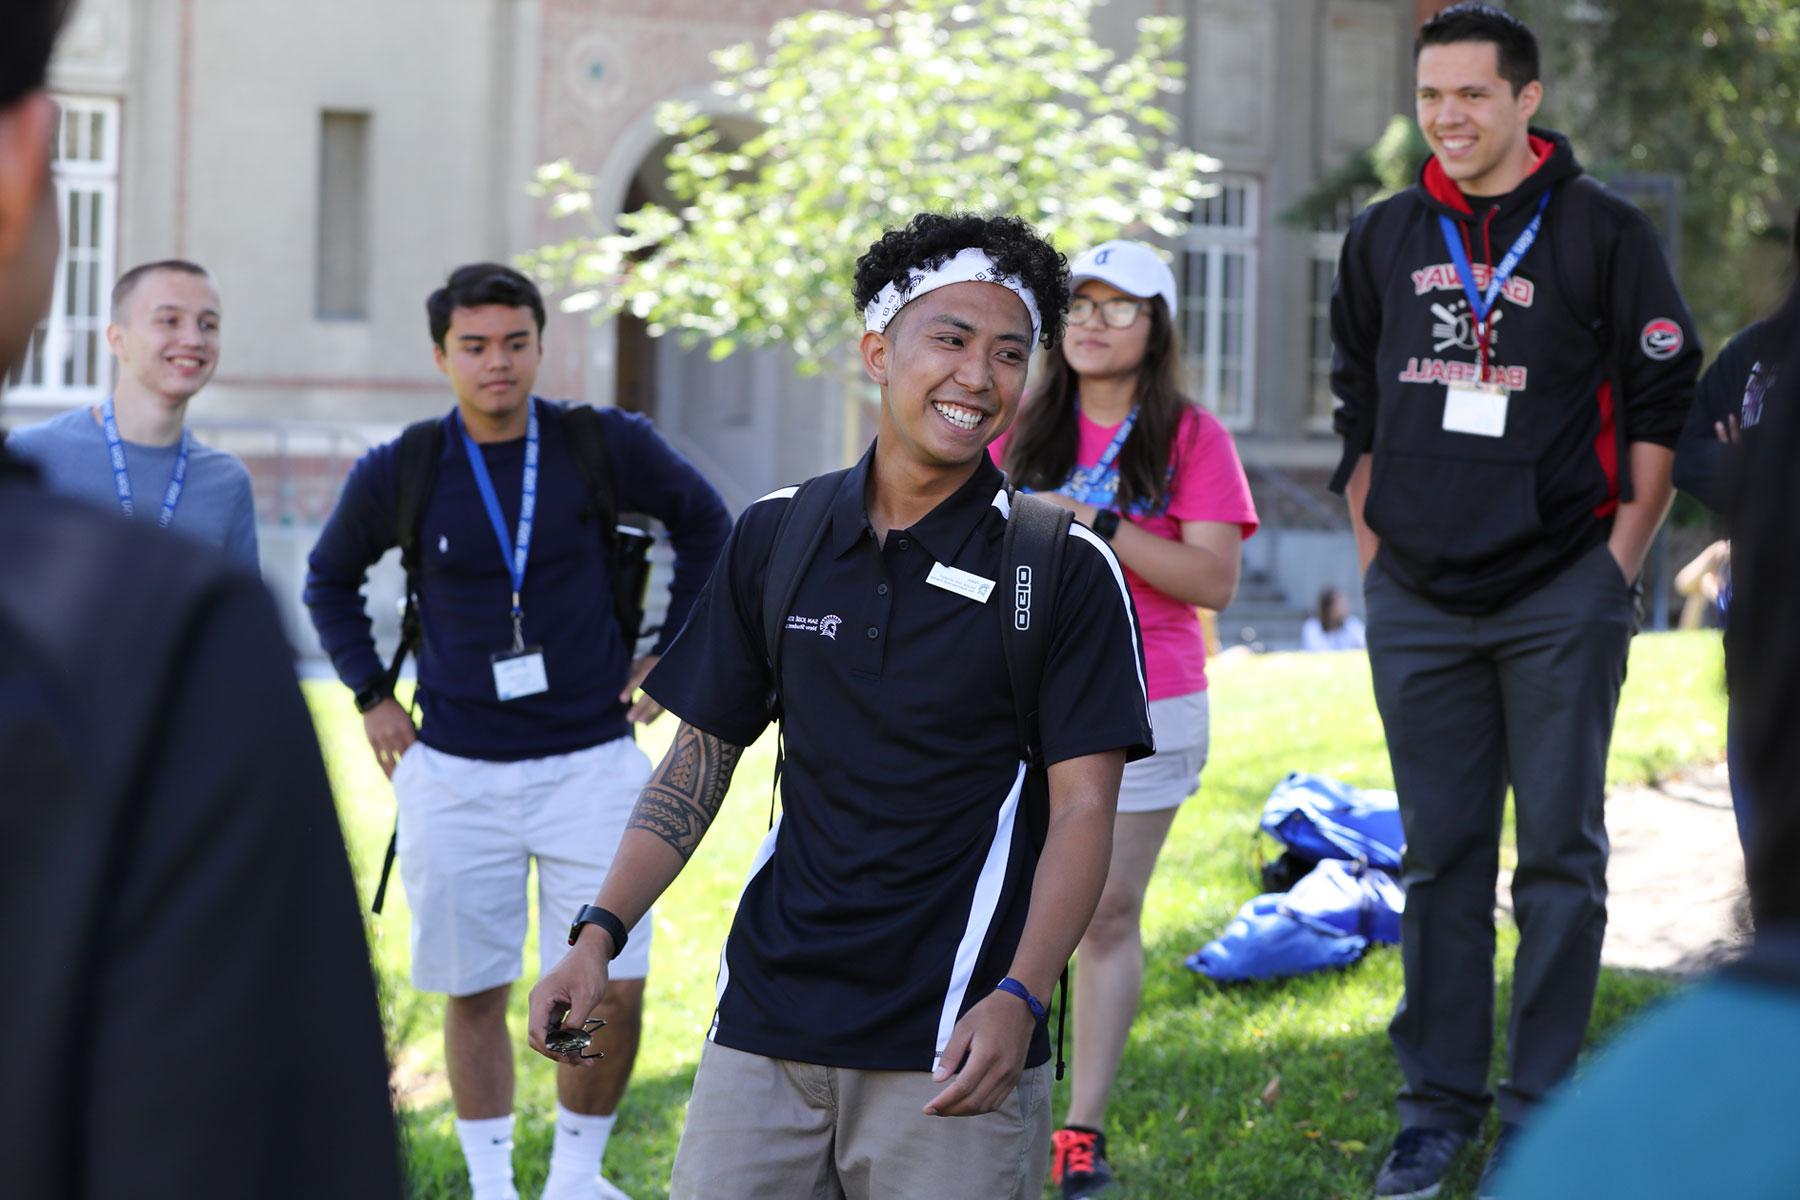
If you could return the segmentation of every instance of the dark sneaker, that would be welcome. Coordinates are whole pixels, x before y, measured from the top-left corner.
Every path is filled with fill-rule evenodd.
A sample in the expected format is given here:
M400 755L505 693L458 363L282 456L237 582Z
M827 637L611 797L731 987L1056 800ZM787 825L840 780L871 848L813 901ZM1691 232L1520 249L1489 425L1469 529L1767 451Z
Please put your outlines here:
M1112 1190L1116 1178L1105 1158L1105 1138L1103 1132L1083 1127L1072 1126L1055 1130L1053 1136L1052 1181L1060 1186L1062 1200L1079 1200L1099 1196Z
M1516 1122L1502 1122L1497 1136L1487 1158L1478 1187L1478 1200L1496 1200L1499 1196L1497 1185L1506 1158L1512 1152L1521 1128Z
M1419 1126L1408 1126L1401 1131L1378 1175L1374 1195L1385 1200L1426 1200L1437 1195L1453 1161L1469 1139L1464 1135L1453 1131Z

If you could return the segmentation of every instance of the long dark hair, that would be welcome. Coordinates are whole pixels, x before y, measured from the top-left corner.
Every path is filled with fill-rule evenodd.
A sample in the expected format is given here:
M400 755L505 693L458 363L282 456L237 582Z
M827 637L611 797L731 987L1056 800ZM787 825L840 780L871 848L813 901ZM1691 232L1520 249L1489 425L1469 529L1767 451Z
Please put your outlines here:
M1322 589L1317 600L1316 615L1322 630L1329 632L1340 628L1345 622L1341 619L1334 620L1332 615L1333 603L1336 598L1344 594L1342 589L1334 585Z
M1118 456L1119 480L1115 506L1123 513L1142 501L1154 512L1167 505L1171 451L1184 412L1193 403L1182 390L1180 340L1165 306L1157 296L1145 301L1151 325L1135 382L1136 422ZM1004 467L1014 484L1041 492L1060 488L1076 465L1079 436L1077 395L1079 378L1059 343L1050 353L1046 382L1027 399L1006 447Z

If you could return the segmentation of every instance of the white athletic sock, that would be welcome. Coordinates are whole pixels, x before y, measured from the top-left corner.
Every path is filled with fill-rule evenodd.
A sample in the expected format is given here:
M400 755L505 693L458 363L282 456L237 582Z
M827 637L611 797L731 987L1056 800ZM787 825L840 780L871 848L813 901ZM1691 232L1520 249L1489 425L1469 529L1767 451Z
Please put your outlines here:
M455 1125L468 1168L473 1200L519 1200L514 1185L512 1158L514 1117L510 1114L502 1117L470 1120L456 1119Z
M572 1112L558 1103L556 1111L556 1126L548 1176L542 1200L592 1200L597 1194L596 1180L615 1119L614 1115L598 1116Z

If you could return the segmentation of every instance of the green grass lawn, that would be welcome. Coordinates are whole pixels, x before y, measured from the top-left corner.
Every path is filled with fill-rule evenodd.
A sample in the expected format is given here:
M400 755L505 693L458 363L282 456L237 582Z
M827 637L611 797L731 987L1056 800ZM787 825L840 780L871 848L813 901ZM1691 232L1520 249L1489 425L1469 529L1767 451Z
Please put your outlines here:
M1364 1196L1394 1130L1391 1097L1399 1082L1384 1031L1402 983L1397 952L1381 947L1346 972L1280 983L1222 988L1185 970L1181 959L1216 934L1254 891L1255 819L1270 788L1289 769L1317 770L1366 786L1389 786L1392 778L1361 655L1275 655L1222 661L1212 670L1213 742L1201 792L1182 809L1151 885L1145 917L1147 967L1144 998L1108 1118L1112 1159L1133 1197L1320 1198ZM659 906L643 1051L607 1157L607 1174L635 1197L664 1196L688 1090L711 1007L717 956L755 845L767 830L772 749L768 738L745 753L728 803L681 878ZM1638 782L1722 754L1724 718L1720 645L1715 634L1641 636L1635 643L1608 771L1612 783ZM384 915L368 922L402 1099L412 1193L431 1198L468 1195L443 1072L439 998L413 992L407 974L408 912L396 880ZM306 689L319 727L361 891L371 894L393 819L393 799L362 738L360 722L338 685L309 681ZM511 1020L518 1039L518 1176L523 1195L535 1197L547 1166L554 1070L523 1045L523 1006L535 964L514 992ZM1606 973L1589 1044L1601 1042L1637 1009L1672 986L1665 979ZM1514 931L1502 926L1499 1013L1503 1019ZM659 757L674 727L667 716L642 735L647 753ZM1471 1195L1479 1161L1470 1155L1447 1198Z

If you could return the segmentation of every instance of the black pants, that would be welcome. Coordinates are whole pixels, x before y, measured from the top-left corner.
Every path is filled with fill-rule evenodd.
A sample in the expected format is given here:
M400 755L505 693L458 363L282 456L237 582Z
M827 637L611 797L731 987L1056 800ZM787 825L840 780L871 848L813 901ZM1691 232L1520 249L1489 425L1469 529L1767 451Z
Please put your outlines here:
M1494 905L1504 798L1509 782L1514 792L1518 851L1512 893L1519 930L1507 1039L1507 1077L1498 1088L1501 1119L1516 1122L1572 1070L1584 1037L1597 982L1605 922L1607 841L1603 816L1605 765L1632 625L1632 591L1603 543L1589 550L1543 587L1499 612L1478 616L1453 615L1401 586L1377 564L1365 582L1368 648L1407 840L1403 871L1407 891L1401 943L1406 990L1389 1030L1406 1083L1397 1097L1402 1123L1476 1133L1493 1097L1488 1089L1494 1006Z

